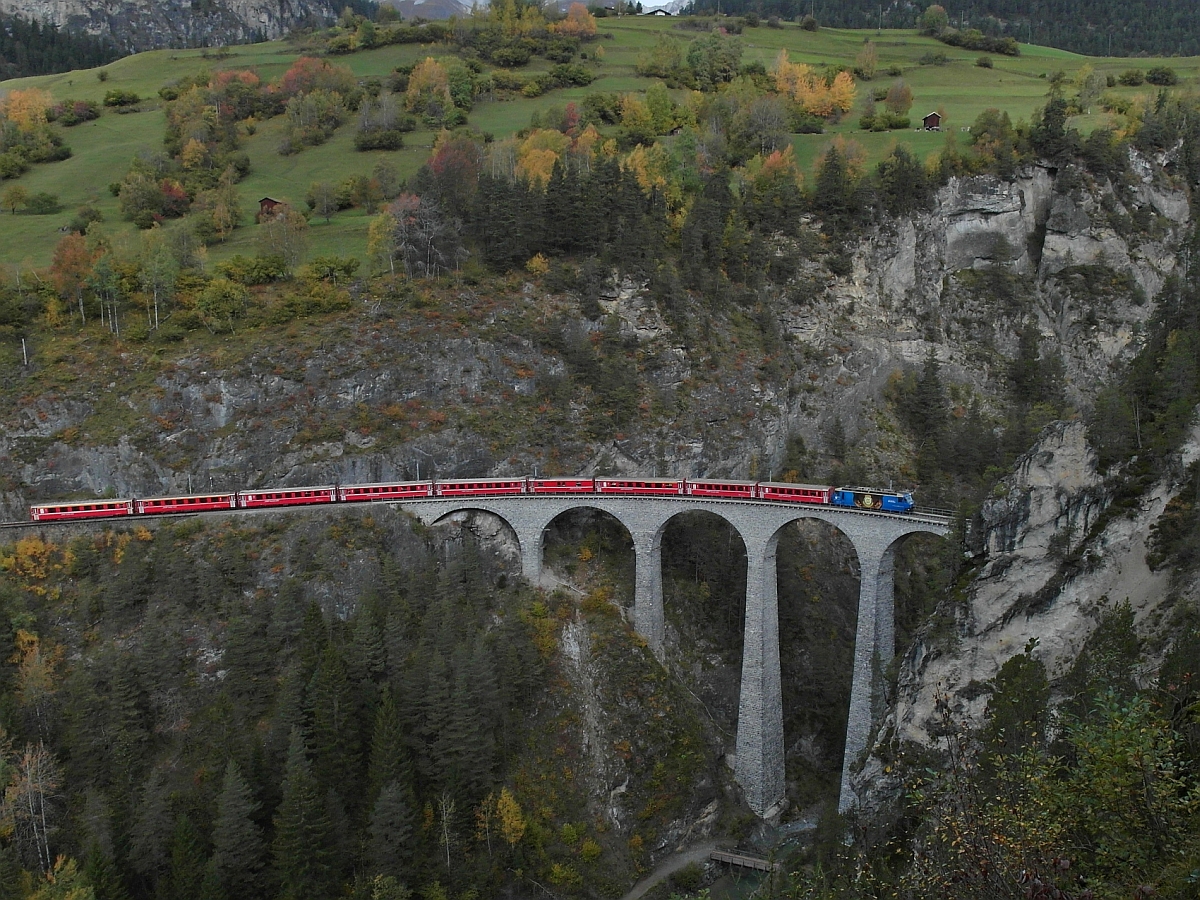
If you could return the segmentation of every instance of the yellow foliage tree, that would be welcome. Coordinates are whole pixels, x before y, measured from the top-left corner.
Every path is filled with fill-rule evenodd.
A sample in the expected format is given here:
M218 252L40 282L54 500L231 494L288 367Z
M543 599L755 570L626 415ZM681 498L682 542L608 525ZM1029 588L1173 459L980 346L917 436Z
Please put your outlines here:
M852 74L844 71L838 72L831 83L807 64L790 62L786 49L780 51L775 64L776 91L797 103L804 112L824 118L839 112L849 111L853 106L856 95L856 88Z
M527 828L527 824L519 805L508 788L503 787L496 801L496 811L499 821L501 836L513 849L522 839Z
M4 116L21 131L30 132L47 122L47 109L53 105L53 98L47 91L36 88L11 91L0 105Z
M449 86L448 74L445 68L430 56L417 64L409 78L409 82L405 95L405 107L410 111L421 108L433 100L444 105L452 105L453 101Z
M190 138L184 146L181 155L181 162L184 168L188 170L197 169L203 166L208 158L208 151L204 144L196 138Z
M847 112L853 107L857 93L854 78L849 72L840 71L834 78L829 90L833 107L841 113Z
M548 182L555 164L567 151L571 143L569 136L553 129L536 129L518 145L515 170L517 174L526 178L530 181L543 186Z

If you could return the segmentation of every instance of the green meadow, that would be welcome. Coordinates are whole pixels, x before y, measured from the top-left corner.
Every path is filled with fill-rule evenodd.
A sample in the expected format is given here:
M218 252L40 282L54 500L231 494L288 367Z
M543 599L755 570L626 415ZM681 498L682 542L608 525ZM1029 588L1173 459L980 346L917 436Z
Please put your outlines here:
M857 110L819 135L793 135L793 145L806 173L835 134L860 143L871 166L897 143L905 143L921 158L941 148L947 139L965 139L963 132L983 110L993 106L1007 111L1014 120L1027 119L1046 99L1049 75L1060 70L1072 75L1087 63L1104 75L1161 64L1172 66L1185 84L1200 76L1200 58L1145 59L1091 58L1049 48L1023 45L1020 58L992 55L992 69L975 65L980 54L951 48L913 32L823 29L812 33L786 22L782 28L747 28L741 36L744 62L759 60L770 70L781 48L794 60L817 65L851 65L867 39L876 43L879 74L870 82L859 82L859 94L889 85L888 69L898 67L913 93L912 123L935 109L944 115L945 132L862 133L857 127ZM55 193L63 203L62 213L41 216L0 214L0 263L25 269L47 265L64 226L78 207L90 202L104 214L104 231L115 244L137 241L137 230L122 220L108 185L121 179L135 155L161 149L164 123L158 89L201 70L254 69L264 81L278 78L303 51L299 45L278 41L221 50L162 50L138 54L97 69L0 82L0 91L38 87L61 99L101 100L109 89L133 91L145 98L136 111L122 114L106 108L100 119L62 130L74 155L70 160L36 166L15 182L30 191ZM436 134L424 128L407 135L405 149L390 153L359 153L353 149L354 116L326 144L286 157L278 152L284 123L282 117L261 122L244 144L253 168L239 187L246 222L227 243L209 248L210 260L254 251L256 229L252 219L260 197L268 196L302 205L309 183L320 180L335 181L370 172L381 155L391 160L402 177L412 175L428 156ZM552 91L544 96L479 102L470 114L469 125L500 140L527 126L534 112L580 100L595 91L643 92L652 82L635 74L636 59L665 31L686 43L701 33L680 28L678 18L626 17L599 20L603 60L595 60L594 44L583 45L598 79L588 87ZM315 216L310 225L310 253L364 256L369 217L359 210L344 210L327 223ZM443 45L398 45L332 58L362 78L386 79L393 69L428 56L451 57L452 49ZM1085 131L1105 123L1108 117L1099 113L1073 123ZM921 57L944 52L945 65L921 65ZM1155 88L1114 88L1130 97ZM545 60L535 60L527 70L546 68Z

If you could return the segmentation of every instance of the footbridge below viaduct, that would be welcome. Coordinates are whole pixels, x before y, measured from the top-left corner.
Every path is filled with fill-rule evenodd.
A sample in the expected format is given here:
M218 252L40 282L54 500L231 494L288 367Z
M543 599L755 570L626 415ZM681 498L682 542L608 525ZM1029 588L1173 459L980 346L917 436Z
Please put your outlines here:
M752 810L764 818L779 809L785 798L785 754L779 642L776 552L782 529L800 519L816 519L831 525L851 541L860 565L860 586L851 698L838 809L845 811L857 802L850 785L851 766L867 747L880 689L879 676L895 652L893 566L896 547L907 537L920 532L943 536L950 532L949 517L929 514L892 514L774 502L711 499L694 497L519 496L505 497L431 498L395 502L430 526L459 512L484 511L505 520L519 542L524 577L537 584L543 568L543 534L555 518L574 509L591 509L606 512L622 524L631 535L635 552L634 626L661 659L665 633L661 562L661 541L669 520L685 512L704 511L724 519L743 539L747 560L744 647L736 743L735 775Z

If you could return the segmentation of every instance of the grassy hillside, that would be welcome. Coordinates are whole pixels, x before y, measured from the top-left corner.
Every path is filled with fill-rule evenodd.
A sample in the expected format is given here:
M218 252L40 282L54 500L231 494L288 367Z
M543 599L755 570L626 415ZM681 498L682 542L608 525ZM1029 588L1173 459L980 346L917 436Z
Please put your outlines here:
M253 68L265 81L279 77L302 51L287 41L235 47L218 54L203 50L157 50L122 59L101 69L0 82L0 91L36 87L49 91L56 98L102 101L107 90L130 90L146 98L135 113L119 114L107 109L99 120L62 131L75 156L67 161L36 166L16 182L31 192L58 194L65 209L55 216L0 215L0 261L25 268L47 265L64 225L78 206L92 202L103 214L107 231L116 243L136 238L136 230L122 219L107 186L121 178L135 154L160 150L164 127L158 88L201 70ZM781 48L787 49L792 59L818 65L851 65L866 39L876 42L880 73L898 66L914 92L913 121L930 110L943 110L949 131L964 129L987 107L1001 107L1015 119L1025 118L1045 101L1049 74L1061 70L1071 74L1089 63L1102 75L1116 75L1130 66L1129 59L1093 59L1044 47L1026 46L1019 58L995 57L993 69L974 65L979 54L954 49L907 31L872 32L826 29L813 33L787 23L781 28L745 29L743 62L761 61L769 70ZM259 197L270 196L301 203L309 184L317 179L336 180L370 172L381 155L389 157L403 178L414 172L427 157L436 134L424 128L410 134L402 151L359 153L353 150L353 117L328 143L285 158L277 152L284 121L279 117L263 122L246 143L253 170L240 186L245 222L252 223ZM636 59L665 30L688 42L700 32L678 29L678 20L655 18L600 19L604 59L586 61L599 77L591 86L552 91L540 97L479 102L469 116L470 126L502 139L527 126L534 112L600 91L643 92L653 81L635 74ZM907 143L920 158L942 146L947 135L921 132L862 133L857 129L857 111L819 135L794 135L794 146L805 172L835 133L852 137L864 147L869 165L881 158L896 142ZM384 47L336 58L361 78L386 78L396 66L410 64L428 55L450 56L448 46L411 44ZM363 255L368 218L359 209L340 212L331 223L313 221L312 252ZM211 248L212 259L253 250L256 226L247 223L227 244ZM1166 60L1183 79L1193 79L1200 70L1200 58ZM859 94L890 84L891 77L879 73L872 82L859 82ZM921 65L922 56L944 51L946 65ZM1101 114L1073 123L1085 131L1106 120ZM1146 87L1114 89L1128 95L1147 91ZM545 60L535 60L524 72L547 67ZM1165 61L1137 60L1143 69Z

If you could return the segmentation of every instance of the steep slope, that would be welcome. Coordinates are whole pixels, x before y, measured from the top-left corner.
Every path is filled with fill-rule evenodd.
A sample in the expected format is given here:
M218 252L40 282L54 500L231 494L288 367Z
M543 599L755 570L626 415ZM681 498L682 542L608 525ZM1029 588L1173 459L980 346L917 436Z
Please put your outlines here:
M330 23L341 9L325 0L202 0L187 3L176 0L126 0L116 3L99 3L92 0L0 0L0 11L51 23L61 28L108 36L126 52L169 47L203 47L276 39L297 26Z

